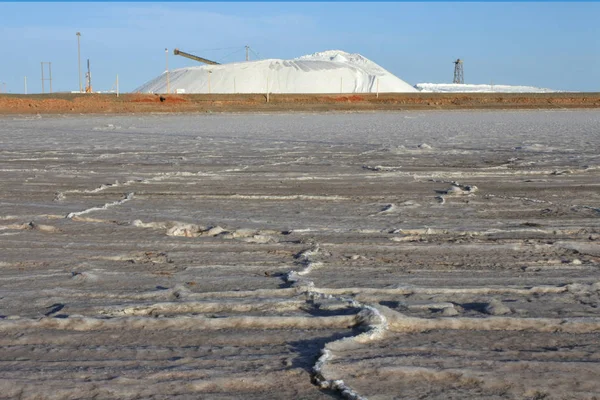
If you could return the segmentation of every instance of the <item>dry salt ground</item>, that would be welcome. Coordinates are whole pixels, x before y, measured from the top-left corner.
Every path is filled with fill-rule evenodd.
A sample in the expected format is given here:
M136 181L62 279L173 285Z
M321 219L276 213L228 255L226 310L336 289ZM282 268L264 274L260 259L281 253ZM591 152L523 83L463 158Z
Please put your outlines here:
M594 399L600 392L600 194L599 111L431 112L333 114L0 117L0 185L0 393L7 398L23 398L326 399L330 398L407 399Z
M559 92L556 90L531 86L515 85L493 84L455 84L433 83L419 83L414 86L415 88L422 92L429 93L433 92L436 93L554 93Z

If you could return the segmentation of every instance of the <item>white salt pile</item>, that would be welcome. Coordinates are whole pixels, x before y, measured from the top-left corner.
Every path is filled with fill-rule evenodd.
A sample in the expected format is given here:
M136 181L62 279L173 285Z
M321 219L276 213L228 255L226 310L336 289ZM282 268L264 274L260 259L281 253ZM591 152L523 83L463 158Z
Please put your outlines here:
M201 65L173 70L169 72L169 88L172 93L268 93L331 93L418 92L415 88L400 79L370 60L360 55L337 50L330 50L289 60L275 59L241 62L219 65ZM145 93L167 93L167 75L165 71L159 76L137 88L134 92Z

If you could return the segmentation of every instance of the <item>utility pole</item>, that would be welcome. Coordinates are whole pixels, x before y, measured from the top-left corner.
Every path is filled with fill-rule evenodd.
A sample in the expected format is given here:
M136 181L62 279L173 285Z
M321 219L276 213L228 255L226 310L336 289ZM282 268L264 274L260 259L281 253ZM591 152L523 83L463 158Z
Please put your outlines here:
M249 47L247 44L245 47L246 57L246 61L249 61Z
M208 73L208 93L211 94L211 78L212 70L209 70Z
M45 93L45 85L44 87L45 80L49 80L50 88L50 93L52 93L52 77L51 66L51 62L41 62L41 66L42 86L42 93ZM49 77L50 78L44 78L44 65L48 63Z
M269 76L267 76L267 83L266 98L267 104L270 100L269 89Z
M166 62L166 69L167 87L167 93L170 93L170 85L168 59L168 50L169 49L165 48Z
M81 72L80 55L80 41L81 33L79 32L76 33L78 45L78 63L79 81L79 85L80 93L82 93L83 92L81 76Z
M24 80L24 94L27 94L27 78L25 75Z

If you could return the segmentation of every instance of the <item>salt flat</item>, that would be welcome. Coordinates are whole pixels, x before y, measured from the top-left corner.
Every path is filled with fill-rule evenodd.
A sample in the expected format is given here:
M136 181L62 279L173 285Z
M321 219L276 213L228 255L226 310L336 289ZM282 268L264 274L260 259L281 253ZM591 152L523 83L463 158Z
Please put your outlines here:
M444 111L378 113L79 116L5 116L0 118L0 398L232 398L507 399L594 399L600 392L600 152L600 111Z

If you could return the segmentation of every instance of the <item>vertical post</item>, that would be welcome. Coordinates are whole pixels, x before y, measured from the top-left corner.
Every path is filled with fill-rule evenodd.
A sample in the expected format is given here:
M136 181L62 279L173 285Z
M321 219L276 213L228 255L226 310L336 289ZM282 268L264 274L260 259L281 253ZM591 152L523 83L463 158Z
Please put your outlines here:
M117 73L116 78L116 96L119 97L119 77Z
M51 66L51 62L48 63L49 67L49 75L50 89L50 93L52 93L52 75Z
M343 93L343 77L340 77L340 94Z
M236 80L234 76L233 81L233 89L234 87L233 92L235 95L236 91Z
M81 94L83 92L81 76L81 72L80 53L80 39L81 33L79 32L76 33L78 45L78 63L79 83L79 88Z
M27 94L27 78L25 75L24 80L24 94Z
M208 72L208 93L211 94L211 76L212 72L210 69Z
M269 89L269 78L267 75L267 83L266 98L267 104L270 100Z
M166 62L166 69L167 87L167 93L170 93L170 79L169 75L168 58L168 50L169 49L165 48Z
M379 78L376 78L376 88L377 86L376 90L377 94L376 92L376 98L379 98Z
M42 93L45 93L44 84L44 66L43 68L44 63L42 61L41 63L41 69L42 85Z
M246 54L246 61L249 61L249 46L247 45L245 46Z

